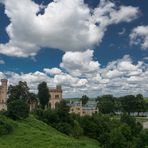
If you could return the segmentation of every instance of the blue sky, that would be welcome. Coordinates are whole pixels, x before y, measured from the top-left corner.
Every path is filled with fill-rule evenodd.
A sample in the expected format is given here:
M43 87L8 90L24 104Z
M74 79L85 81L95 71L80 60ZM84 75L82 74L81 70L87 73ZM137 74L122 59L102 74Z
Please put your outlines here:
M80 96L84 94L95 97L95 96L110 93L119 96L127 94L132 94L143 93L144 96L148 96L148 87L147 83L148 73L148 10L148 0L116 0L108 1L102 0L101 2L98 0L59 0L55 1L45 0L19 0L21 1L13 0L0 0L0 78L5 78L9 79L9 83L15 84L20 80L27 81L32 91L36 92L36 86L42 81L47 81L49 87L53 87L57 84L62 84L64 91L64 97L71 97Z

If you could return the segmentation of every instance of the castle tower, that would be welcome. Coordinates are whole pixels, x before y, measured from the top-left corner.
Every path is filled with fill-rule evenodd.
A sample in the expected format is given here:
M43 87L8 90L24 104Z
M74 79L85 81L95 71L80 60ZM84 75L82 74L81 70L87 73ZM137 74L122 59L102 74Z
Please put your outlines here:
M49 91L50 95L50 99L49 102L51 106L51 109L55 109L57 103L59 103L62 99L62 89L60 85L58 85L57 84L56 89L50 89Z
M6 109L6 105L7 93L7 80L6 79L2 79L1 81L0 92L0 110L5 109Z

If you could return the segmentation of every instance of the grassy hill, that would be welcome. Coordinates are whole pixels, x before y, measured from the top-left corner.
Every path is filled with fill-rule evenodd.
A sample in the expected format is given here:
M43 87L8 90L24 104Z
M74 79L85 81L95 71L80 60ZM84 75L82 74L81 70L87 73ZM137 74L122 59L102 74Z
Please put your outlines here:
M13 122L16 126L14 130L11 134L0 137L0 148L98 148L98 142L94 140L87 138L75 139L71 137L65 135L59 132L53 128L44 123L43 122L36 119L32 116L22 121L11 121L9 122Z

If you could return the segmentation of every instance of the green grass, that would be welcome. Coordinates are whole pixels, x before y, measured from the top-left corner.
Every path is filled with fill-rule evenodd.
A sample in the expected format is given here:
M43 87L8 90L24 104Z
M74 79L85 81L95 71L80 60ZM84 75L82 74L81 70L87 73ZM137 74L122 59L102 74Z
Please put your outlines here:
M139 122L144 123L142 122L147 122L148 120L148 118L146 117L136 117L136 120Z
M53 128L44 123L43 122L36 119L32 116L31 116L25 120L21 121L14 121L10 120L10 122L13 122L15 126L15 128L13 132L11 134L0 137L0 148L99 148L99 144L97 141L84 137L79 139L75 139L71 137L65 135L59 132Z
M148 98L144 98L145 101L148 102Z

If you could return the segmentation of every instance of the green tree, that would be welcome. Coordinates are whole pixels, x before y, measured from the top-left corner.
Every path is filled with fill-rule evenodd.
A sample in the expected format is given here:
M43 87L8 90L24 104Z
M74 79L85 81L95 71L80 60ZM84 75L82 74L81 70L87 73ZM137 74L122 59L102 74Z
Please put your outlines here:
M127 146L126 139L122 133L120 128L116 128L111 131L110 135L109 146L108 144L107 148L126 148Z
M9 102L7 106L8 116L13 119L15 120L27 118L29 115L29 108L28 104L21 100L15 100L10 102Z
M141 132L137 141L137 145L136 148L146 148L147 145L148 147L148 129L146 129Z
M42 108L45 109L45 106L48 106L48 104L50 96L48 87L46 82L43 82L39 84L38 87L38 97Z
M82 105L88 104L87 103L89 99L89 98L87 95L83 95L80 100L82 101Z
M136 98L134 95L128 95L126 96L120 97L119 100L120 98L121 107L121 111L124 112L128 113L130 116L130 113L134 113L136 110L137 103Z
M83 134L83 130L80 125L78 121L74 120L73 132L73 136L76 138L78 138Z
M55 110L57 114L58 118L60 121L58 122L66 122L72 125L73 124L73 120L72 117L69 112L70 108L67 104L68 103L64 100L61 100L60 103L58 103Z
M126 123L131 129L132 134L133 136L137 136L141 131L143 127L141 124L142 123L136 122L136 118L133 117L126 114L123 114L120 119L121 123Z
M138 112L138 117L140 112L145 112L146 110L146 101L145 103L143 95L139 94L137 95L136 96L136 112Z
M28 87L26 82L19 81L18 85L13 86L11 85L9 86L8 91L8 103L15 100L21 100L25 102L26 102L29 96L29 87Z
M101 96L98 100L99 100L98 103L98 107L100 112L105 114L114 113L115 109L115 98L111 95L105 95Z

